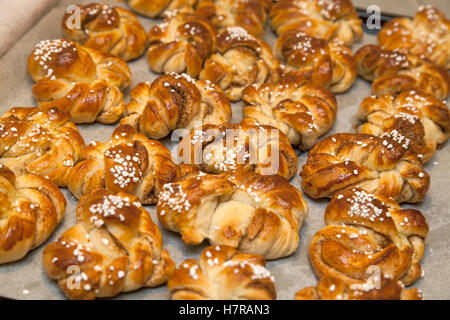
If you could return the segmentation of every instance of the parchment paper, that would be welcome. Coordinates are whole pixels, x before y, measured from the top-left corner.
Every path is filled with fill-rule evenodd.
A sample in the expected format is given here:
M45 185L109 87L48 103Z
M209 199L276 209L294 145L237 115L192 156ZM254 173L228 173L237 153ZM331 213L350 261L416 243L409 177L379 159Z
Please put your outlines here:
M8 1L6 0L1 2L2 8L0 12L0 21L3 21L0 25L0 56L1 56L10 49L25 32L29 30L32 25L41 18L43 14L47 12L48 9L55 5L58 0L41 0L37 1L33 0Z
M404 207L413 207L423 211L431 230L426 241L427 246L422 265L425 271L425 276L412 285L422 290L426 299L450 299L450 241L449 237L450 231L449 191L450 187L450 149L447 144L424 168L431 174L431 186L425 201L418 205L404 205ZM26 61L35 44L41 40L61 37L60 21L65 9L74 0L63 0L44 17L6 54L0 60L0 115L15 106L34 106L35 104L30 92L32 81L27 74ZM292 299L297 291L303 287L316 284L317 280L310 265L307 254L309 242L315 232L324 226L323 216L328 200L313 200L304 195L309 207L309 214L300 232L300 242L297 252L290 257L268 262L267 265L275 277L278 299ZM18 299L64 299L56 283L46 276L41 262L44 245L29 253L23 260L0 266L0 296ZM362 100L370 94L370 84L358 78L352 89L346 93L337 96L339 107L337 121L329 134L339 132L353 132L358 107ZM161 228L164 240L164 245L177 265L188 258L198 258L206 244L192 247L183 244L178 234L172 233ZM92 140L104 141L108 139L116 125L89 124L78 126L87 144ZM67 201L67 206L65 218L47 243L56 239L66 230L75 223L75 209L77 201L67 189L62 189ZM116 299L170 299L166 286L162 286L156 289L144 288L134 292L119 295ZM145 56L129 64L133 73L132 87L142 81L152 81L157 75L150 73ZM233 105L233 122L238 122L242 116L242 103ZM353 46L353 51L363 44L376 42L375 37L365 34L363 43ZM147 30L158 21L140 17ZM273 44L275 37L268 27L265 40ZM302 152L299 156L299 171L306 160L307 154ZM146 209L151 213L153 220L158 223L155 213L155 206L147 206ZM300 179L298 175L290 182L300 189ZM450 3L447 2L446 10L447 16L450 12ZM126 101L130 98L127 90L125 97Z

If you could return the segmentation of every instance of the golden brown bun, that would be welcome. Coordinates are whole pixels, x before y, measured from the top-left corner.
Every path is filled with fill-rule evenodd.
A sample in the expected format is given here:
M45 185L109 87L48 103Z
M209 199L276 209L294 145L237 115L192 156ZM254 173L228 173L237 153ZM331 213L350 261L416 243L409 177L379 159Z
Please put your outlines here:
M172 74L159 76L153 83L144 82L137 85L131 92L131 100L126 107L128 116L121 120L121 124L130 124L143 134L151 138L158 139L167 136L172 130L179 129L184 129L191 130L197 121L203 124L212 124L216 125L225 124L230 121L232 113L230 103L220 88L212 83L208 80L201 81L197 81L184 74Z
M145 30L135 15L128 10L119 7L115 7L105 4L93 3L85 6L79 6L80 10L80 26L73 25L73 13L67 12L63 17L62 24L64 35L68 38L76 41L87 47L115 55L126 61L132 60L141 56L146 49L147 35Z
M427 59L445 68L450 69L450 20L441 12L436 8L428 5L419 7L417 12L413 19L407 18L396 18L386 23L383 27L378 35L378 41L383 48L390 50L398 49Z
M410 90L420 90L425 93L430 94L441 100L446 99L449 93L450 81L450 77L446 69L426 60L421 59L417 56L410 54L406 54L396 51L386 50L377 45L367 45L360 48L354 55L358 65L358 74L365 79L372 82L372 90L375 95L392 94L398 94L403 91Z
M71 299L91 299L115 296L122 292L132 291L144 287L155 287L165 283L173 272L175 266L167 251L162 249L162 236L156 224L153 223L148 212L144 210L136 197L126 193L115 194L103 189L98 189L83 196L80 200L77 207L77 224L70 228L56 241L48 245L43 251L43 263L45 271L49 277L58 281L58 285L65 295Z
M56 185L50 181L42 177L31 174L26 174L16 178L13 172L0 163L0 215L1 219L0 228L0 264L6 263L22 259L29 251L41 245L49 238L64 216L66 201L63 195Z
M279 176L260 175L248 172L213 175L198 172L188 174L172 183L165 185L158 199L157 210L159 221L166 228L181 234L183 242L192 245L200 244L207 238L212 245L227 245L238 249L246 253L259 254L268 259L275 259L287 256L294 253L298 246L299 237L298 233L303 221L307 214L307 206L300 191L294 187L285 179Z
M421 158L424 163L430 160L436 150L437 147L445 143L450 135L450 114L448 106L431 95L426 94L419 91L404 91L397 97L390 95L385 95L378 97L371 96L362 101L359 111L359 118L362 123L358 128L359 133L370 134L380 136L386 133L400 135L401 139L409 142L409 147Z
M261 37L264 35L264 31L269 11L272 5L272 0L199 0L196 10L196 13L210 20L219 31L221 31L225 28L234 26L238 26L244 28L251 34L257 37Z
M339 279L334 279L325 277L320 280L316 287L307 287L297 292L294 299L297 300L423 300L423 295L417 288L405 289L401 282L397 280L382 278L376 282L379 286L375 286L370 282L365 282L360 285L352 286Z
M78 198L94 189L104 188L113 192L126 192L137 196L143 204L152 204L156 202L157 196L163 185L174 180L176 176L176 167L171 158L171 153L161 142L149 139L138 133L130 125L121 125L115 129L110 140L103 143L95 142L90 143L83 151L79 161L69 172L68 185L69 190Z
M300 174L302 178L302 189L313 198L329 197L348 188L358 186L364 188L369 192L381 194L387 197L392 197L395 201L415 203L423 201L430 184L430 176L423 170L421 160L409 149L405 141L400 141L399 136L386 135L382 138L365 134L338 133L327 137L319 142L309 153L309 157Z
M162 17L166 13L180 9L186 6L191 8L196 4L197 0L128 0L128 5L130 9L139 14L152 18L158 17Z
M297 171L298 163L297 156L288 139L280 130L274 127L265 125L255 125L244 122L225 125L205 125L191 130L190 134L186 135L177 147L179 162L193 165L198 169L210 173L217 173L240 171L248 172L250 171L265 175L270 174L277 174L291 180Z
M242 92L247 85L256 84L260 85L267 82L272 83L279 81L282 72L279 62L274 56L269 45L265 42L249 34L246 30L241 27L228 27L219 34L217 40L217 52L207 59L201 72L198 78L210 80L220 86L231 101L237 101L241 99Z
M69 171L77 161L84 146L84 142L76 126L70 121L70 115L55 108L45 111L35 108L27 108L18 107L8 110L0 119L0 163L6 166L19 176L27 173L31 173L46 177L62 188L67 185L67 178Z
M32 88L33 95L38 102L41 109L46 110L54 108L70 113L73 123L90 123L95 121L103 123L112 123L117 121L124 112L124 102L121 90L129 86L131 82L131 72L126 62L119 58L99 51L82 46L71 40L60 39L41 41L34 49L28 60L28 70L31 77L36 83Z
M199 260L190 259L183 262L169 279L168 286L172 299L177 300L272 300L276 299L276 291L273 277L271 275L269 270L265 268L265 260L262 256L242 253L233 248L226 246L212 246L204 249Z
M372 194L360 188L353 188L336 193L326 209L325 218L326 227L318 231L312 238L309 249L309 258L315 272L319 279L323 277L339 278L350 286L360 284L370 278L382 275L390 279L398 279L405 285L409 285L415 282L423 273L420 263L425 249L425 241L428 231L428 226L424 217L419 210L411 209L403 209L394 201L384 196Z
M342 41L347 45L360 41L363 35L362 24L354 7L351 0L280 0L272 6L270 13L272 28L280 35L293 30L304 33L306 35L320 38L329 41L335 39Z
M304 36L296 31L291 32L287 32L278 37L274 50L277 57L286 63L285 78L295 78L304 79L310 81L314 84L327 88L334 93L341 93L347 91L353 84L357 75L357 65L350 48L337 40L329 42L321 39L308 36Z
M265 84L261 86L248 86L243 93L243 99L248 105L243 108L245 119L242 121L247 124L261 124L273 126L282 131L288 138L291 144L298 147L301 150L307 150L313 147L319 137L327 132L335 122L337 109L337 102L335 96L328 90L304 81L291 81L287 80L276 84Z
M167 15L163 22L152 27L148 35L149 47L147 54L150 68L153 72L167 74L173 72L182 73L186 73L193 77L198 77L204 62L215 50L216 44L216 31L212 24L206 19L200 16L195 14L190 10L185 9Z

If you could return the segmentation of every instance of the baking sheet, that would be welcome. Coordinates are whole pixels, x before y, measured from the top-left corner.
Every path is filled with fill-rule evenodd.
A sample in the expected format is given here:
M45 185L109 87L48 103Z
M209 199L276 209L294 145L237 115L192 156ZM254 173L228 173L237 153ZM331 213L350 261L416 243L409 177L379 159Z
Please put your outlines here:
M424 277L412 285L422 290L426 299L450 299L450 219L449 200L450 178L450 149L447 145L443 150L438 151L434 157L424 168L431 176L431 186L425 201L417 206L405 205L403 207L413 207L422 211L426 217L430 230L426 243L427 247L422 265L425 272ZM28 77L26 65L27 59L35 44L41 40L61 37L60 21L65 9L73 0L63 0L38 23L6 54L0 60L0 114L15 106L35 106L31 94L32 80ZM300 242L297 252L290 257L268 262L267 265L275 277L278 299L293 299L295 293L303 287L316 284L317 280L309 263L307 254L309 242L315 232L324 226L323 217L328 200L313 200L305 195L309 208L309 213L300 232ZM0 266L0 296L17 299L64 299L56 283L46 276L41 262L44 245L31 252L21 261ZM370 84L358 78L351 90L344 94L337 96L339 109L336 123L329 134L340 132L352 132L357 120L356 115L359 104L366 96L370 95ZM201 252L208 244L192 247L183 244L179 235L162 229L164 241L164 247L169 250L172 258L178 265L188 258L198 258ZM85 124L78 127L87 144L92 140L104 141L110 138L112 132L117 125ZM75 209L77 201L67 189L62 189L67 201L67 206L65 218L47 243L56 239L67 229L75 223ZM144 288L134 292L119 295L116 299L170 299L166 286L162 286L154 289ZM151 81L157 76L149 71L146 59L142 58L129 64L133 74L132 87L142 81ZM232 122L238 122L242 116L242 103L233 104L233 115ZM353 51L363 44L376 42L375 37L365 34L363 43L353 46ZM147 30L158 21L139 17ZM265 40L272 44L276 38L268 27ZM299 170L306 160L307 154L302 152L299 156ZM155 206L145 206L156 222ZM290 182L300 189L300 179L298 175ZM124 95L127 102L129 95L129 89ZM442 8L448 15L450 7L448 3L446 11ZM78 1L85 4L92 1Z

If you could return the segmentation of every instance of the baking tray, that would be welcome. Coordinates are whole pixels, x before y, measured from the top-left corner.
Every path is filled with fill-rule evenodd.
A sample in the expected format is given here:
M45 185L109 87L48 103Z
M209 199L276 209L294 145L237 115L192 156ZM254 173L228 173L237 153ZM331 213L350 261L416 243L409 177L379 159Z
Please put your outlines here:
M427 246L423 262L424 276L413 285L423 291L425 299L450 299L449 278L450 280L450 216L449 203L450 175L450 148L444 146L424 168L431 176L431 186L424 202L417 205L406 205L402 207L413 207L422 211L427 219L430 229L426 242ZM31 95L32 80L28 77L26 65L27 59L35 44L44 39L56 39L62 36L60 22L65 9L72 1L63 0L26 33L11 50L0 59L0 113L2 114L12 107L19 106L34 106L35 103ZM329 200L313 200L305 195L309 208L309 213L300 231L300 242L297 252L290 257L268 262L267 266L275 277L278 299L292 299L299 289L316 284L317 280L308 260L308 244L314 233L324 226L324 210ZM20 261L0 266L0 296L15 299L64 299L63 295L55 282L47 277L42 266L41 258L44 245L31 252ZM359 105L364 98L370 94L370 84L358 78L351 90L344 94L337 95L339 109L336 122L329 134L340 132L353 132L357 120L356 116ZM189 258L198 258L201 252L208 244L196 246L186 246L181 240L179 235L161 228L164 240L164 245L177 265ZM83 124L78 127L86 143L92 140L104 141L110 138L112 132L117 125ZM75 209L77 201L66 188L62 190L67 200L67 207L64 219L47 243L54 240L75 223ZM143 288L134 292L119 295L114 299L170 299L166 285L156 288ZM143 81L152 81L157 75L150 73L145 56L129 64L133 74L132 87ZM232 122L239 122L242 117L242 103L235 103L233 107ZM353 51L364 44L377 42L375 36L365 34L363 42L353 47ZM140 17L141 22L147 30L158 21ZM264 39L273 45L275 38L273 32L268 28ZM299 172L306 159L308 153L300 153L299 158ZM154 221L158 223L154 206L146 206ZM300 189L300 179L298 173L290 182ZM129 89L125 93L126 102L129 98ZM170 141L165 140L167 146L174 147ZM79 1L79 3L87 3L91 1Z

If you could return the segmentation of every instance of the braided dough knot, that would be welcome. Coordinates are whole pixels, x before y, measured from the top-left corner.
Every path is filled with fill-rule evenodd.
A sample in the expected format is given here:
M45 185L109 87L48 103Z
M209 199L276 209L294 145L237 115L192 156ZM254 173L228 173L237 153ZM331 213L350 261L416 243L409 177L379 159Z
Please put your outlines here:
M104 297L111 297L123 292L133 291L141 287L155 287L165 283L173 272L175 266L167 251L162 249L162 236L157 226L152 221L148 212L144 210L136 197L126 193L115 194L103 189L97 189L81 198L77 207L77 224L66 231L57 241L53 242L46 247L43 254L43 262L46 273L49 277L58 281L59 286L65 295L72 299L92 299Z
M380 136L386 133L399 136L403 141L409 141L409 147L421 158L424 163L430 160L438 146L446 142L450 135L450 111L446 104L431 95L418 91L410 90L412 91L405 91L396 97L391 95L385 95L378 97L369 97L363 100L360 107L359 114L359 118L362 123L358 128L358 132Z
M446 18L444 14L434 7L428 5L420 7L413 19L407 18L396 18L386 23L381 30L378 35L379 42L382 47L389 50L400 50L404 52L408 52L431 61L445 68L450 69L450 20Z
M170 279L168 283L168 288L174 300L247 300L269 300L276 299L276 293L274 279L265 267L265 260L262 256L242 253L231 247L225 246L207 247L202 253L199 260L190 259L183 262Z
M177 147L178 162L191 165L198 169L208 173L239 172L254 172L264 175L277 174L290 180L297 172L298 160L296 154L289 142L288 138L278 129L272 126L248 124L244 122L225 125L206 125L191 130L190 134L185 135Z
M301 150L311 149L319 137L328 131L335 122L337 109L337 102L335 96L328 90L304 81L289 81L287 80L277 84L265 84L261 86L249 86L244 90L243 99L248 105L243 108L245 118L243 122L246 124L262 124L276 127L286 135L292 145L296 146Z
M319 86L325 87L336 93L341 93L347 91L353 84L357 75L357 65L350 48L341 42L336 40L329 42L318 38L307 36L300 32L295 31L283 33L276 41L274 50L276 55L280 60L285 61L287 65L285 70L287 78L298 78L307 80Z
M280 78L282 71L279 63L272 53L270 46L265 42L249 34L246 30L241 27L228 27L221 32L218 36L217 52L210 57L205 63L204 67L199 76L200 79L207 79L219 85L224 91L227 97L232 101L237 101L241 99L242 92L247 85L256 84L260 85L266 82L272 83L277 82Z
M190 174L172 183L165 185L163 190L158 200L157 211L159 220L165 228L180 233L184 242L191 245L200 244L204 239L208 239L211 244L231 246L247 253L259 254L268 259L275 259L289 255L295 252L298 246L298 232L307 213L307 206L300 191L294 187L285 179L279 176L262 176L255 173L237 173L222 175L211 175L200 172Z
M138 133L130 125L122 125L115 129L110 140L104 143L96 142L91 143L84 149L79 162L70 170L68 185L69 190L78 198L92 190L99 188L105 188L113 192L126 192L137 196L143 204L154 204L163 185L175 179L177 170L175 165L172 161L170 152L161 142L149 139Z
M196 9L196 13L210 20L219 31L221 31L225 28L235 26L241 27L251 34L257 37L261 37L263 36L268 13L272 4L272 0L200 0Z
M115 55L127 61L135 59L141 56L144 52L146 47L147 37L146 32L135 15L129 11L119 7L115 7L105 4L97 4L99 3L80 6L80 26L73 25L73 12L66 12L62 21L63 31L65 36L86 46L97 50Z
M50 236L56 228L64 216L66 201L58 187L48 180L42 177L36 175L30 174L23 175L16 178L13 172L0 163L0 264L16 261L21 259L31 250L43 244Z
M311 264L319 278L326 277L339 278L350 284L357 284L368 277L368 268L372 266L372 273L377 272L379 277L383 276L392 279L399 279L406 285L410 285L418 279L422 273L420 262L423 256L425 247L424 241L428 232L428 226L423 215L419 211L412 209L403 209L394 201L384 196L371 194L360 188L353 188L336 194L326 209L325 222L327 226L316 233L311 241L309 252Z
M58 185L63 187L67 185L67 178L69 171L77 161L84 146L84 142L76 126L70 120L70 115L53 108L47 111L42 111L37 108L12 108L0 118L0 162L11 170L17 175L21 175L25 173L31 173L46 177Z
M127 107L128 116L121 121L121 124L129 124L136 128L142 133L148 137L158 139L167 136L172 130L179 129L185 129L190 130L194 127L195 123L218 125L228 123L231 118L231 105L221 89L208 80L196 81L186 74L173 74L160 76L151 84L147 82L138 84L131 92L131 100Z
M400 281L383 277L379 280L375 280L369 279L363 283L350 285L344 281L338 278L325 277L321 279L315 287L306 287L297 292L294 299L297 300L423 300L423 295L417 288L405 289Z
M367 45L360 48L354 55L358 65L358 74L366 80L373 81L372 86L373 93L377 95L390 94L396 95L407 90L419 90L432 95L441 100L446 99L449 93L450 83L450 77L446 69L411 54L405 54L398 51L392 51L383 49L379 46L375 45Z
M359 186L365 189L369 192L381 194L388 197L392 197L397 202L409 202L414 203L423 201L430 184L430 177L423 169L421 160L408 149L408 142L403 136L387 134L380 138L373 135L342 133L332 135L320 141L309 153L309 157L300 174L302 178L302 189L313 198L332 197L335 193L348 188Z
M363 35L362 24L354 7L351 0L280 0L272 6L270 13L272 28L280 35L290 31L301 32L306 35L323 39L327 41L335 39L343 42L347 45L360 41Z
M167 15L163 22L153 27L148 34L149 43L148 56L148 60L151 70L157 73L166 73L174 72L181 73L185 72L193 77L197 77L201 71L204 61L215 51L216 43L216 32L214 27L207 19L192 13L192 10L185 10L177 11Z
M48 110L54 107L58 109L69 113L75 123L88 123L96 121L103 123L112 123L118 120L124 111L124 103L121 90L129 86L131 79L131 71L124 60L80 45L70 40L61 39L42 41L37 45L28 60L28 69L32 78L36 83L31 89L41 109Z

